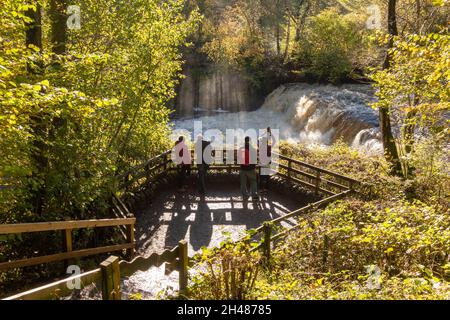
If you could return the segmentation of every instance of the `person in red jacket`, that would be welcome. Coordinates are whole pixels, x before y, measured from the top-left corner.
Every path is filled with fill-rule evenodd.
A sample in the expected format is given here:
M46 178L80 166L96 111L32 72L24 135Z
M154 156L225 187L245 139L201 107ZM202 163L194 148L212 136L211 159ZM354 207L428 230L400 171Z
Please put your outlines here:
M259 200L257 189L256 159L256 150L251 146L250 141L250 137L245 137L245 146L239 150L240 160L239 158L240 170L240 178L241 192L244 200L247 200L249 196L249 192L247 186L248 182L250 185L250 193L253 200Z

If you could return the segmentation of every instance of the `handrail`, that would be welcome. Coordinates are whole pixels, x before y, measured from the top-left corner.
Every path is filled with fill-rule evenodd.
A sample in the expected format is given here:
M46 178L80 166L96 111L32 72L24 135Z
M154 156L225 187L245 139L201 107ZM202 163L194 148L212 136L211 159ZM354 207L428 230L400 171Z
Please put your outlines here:
M68 296L74 291L68 285L68 283L80 282L80 286L76 289L80 290L91 284L96 284L98 288L101 288L103 301L111 299L120 300L120 278L129 276L140 270L145 271L152 267L158 267L164 263L169 263L173 269L179 271L180 275L179 279L180 293L185 294L187 291L188 271L187 273L188 263L187 241L183 240L176 247L171 250L166 250L160 254L154 253L147 257L139 256L131 261L120 260L116 257L111 256L100 264L100 268L76 275L8 297L2 300L48 300Z
M323 173L334 176L347 181L347 182L358 183L359 183L359 181L350 177L331 171L326 169L309 164L305 162L282 155L278 153L273 152L273 154L275 154L281 159L285 160L290 161L297 164L320 172Z
M135 218L122 218L118 219L106 219L90 220L68 221L45 222L35 223L9 224L0 225L0 234L11 234L56 231L64 230L63 246L66 252L34 257L5 262L0 263L0 270L4 270L60 261L112 252L124 250L127 250L128 256L132 257L134 253L135 242L134 235L134 227L136 220ZM115 226L126 226L126 232L125 237L126 243L86 249L73 250L72 235L72 231L75 229L104 227L113 227Z
M171 250L165 250L160 254L152 253L149 257L138 256L131 261L126 261L124 260L120 262L121 274L124 276L129 276L133 274L138 271L145 271L154 266L158 267L167 262L172 263L178 258L179 254L179 246L177 246Z
M0 234L9 234L28 233L35 232L54 231L70 229L92 228L101 227L106 227L124 225L131 225L135 224L136 218L123 218L121 219L98 219L71 221L42 222L32 223L8 224L0 224Z
M314 203L311 203L306 206L296 210L288 214L269 221L269 223L273 224L278 223L307 212L316 209L318 209L330 203L340 199L348 195L352 192L350 189L339 194L334 195L330 197L326 198ZM262 232L263 228L263 226L261 226L253 230L257 233Z
M275 152L271 153L283 161L288 161L287 165L279 162L273 161L273 163L278 165L281 169L286 170L287 174L278 171L277 175L300 184L309 189L313 190L316 194L321 193L328 195L333 195L345 190L352 189L355 185L361 182L347 176L288 157ZM130 186L139 181L139 185L146 183L152 183L159 179L160 175L176 168L172 165L172 160L168 157L172 150L169 150L145 162L130 169L126 172L116 176L119 182L119 190L129 190ZM237 149L224 149L215 151L222 153L223 163L214 163L208 168L211 170L233 170L239 168L236 159ZM293 167L292 163L314 171L312 173L303 171ZM226 160L228 156L233 156L234 159L233 164L227 164ZM308 181L295 178L294 175L300 175L310 180ZM340 183L340 180L345 181L349 186ZM331 190L320 185L322 184L331 187ZM190 149L191 154L195 153L193 149ZM335 188L338 192L331 191ZM327 179L322 176L320 175L326 175ZM193 166L194 171L197 168ZM339 179L336 181L332 180Z
M119 179L123 178L130 174L132 174L137 171L144 168L155 161L165 156L170 154L171 150L169 150L165 152L152 158L144 163L143 163L131 168L127 171L118 175L116 175L116 178Z
M72 283L76 281L80 281L80 290L93 283L100 287L102 274L100 268L98 268L78 275L74 275L70 277L56 281L46 285L29 290L28 291L16 294L3 299L1 300L49 300L54 299L60 297L67 296L71 294L73 290L69 288L68 283Z

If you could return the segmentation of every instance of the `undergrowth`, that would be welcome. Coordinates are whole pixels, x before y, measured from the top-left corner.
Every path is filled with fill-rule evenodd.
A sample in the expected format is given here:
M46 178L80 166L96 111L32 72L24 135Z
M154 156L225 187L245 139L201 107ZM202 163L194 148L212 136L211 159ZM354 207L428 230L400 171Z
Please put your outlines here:
M363 155L339 142L328 148L309 148L299 145L281 144L281 153L349 176L371 185L371 197L357 196L336 202L321 210L298 219L299 227L275 245L269 265L261 259L253 260L256 253L251 253L240 244L239 251L229 245L218 253L212 251L203 259L210 262L210 269L214 271L214 275L209 271L196 276L190 291L192 299L233 299L237 296L218 294L214 292L223 292L225 283L222 279L230 272L236 273L235 266L227 267L226 260L252 261L250 268L252 275L258 274L253 286L247 287L244 298L253 299L450 299L450 219L448 203L449 189L448 173L445 168L445 160L435 158L432 166L423 158L424 154L415 155L415 175L406 180L389 176L389 167L383 157Z

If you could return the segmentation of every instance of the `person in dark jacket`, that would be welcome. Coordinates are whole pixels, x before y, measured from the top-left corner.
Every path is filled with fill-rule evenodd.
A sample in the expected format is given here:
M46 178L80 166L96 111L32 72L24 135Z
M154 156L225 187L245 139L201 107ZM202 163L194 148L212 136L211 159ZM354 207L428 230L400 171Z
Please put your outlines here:
M176 142L174 147L178 150L178 155L180 162L177 166L178 176L178 187L180 191L184 192L185 190L185 184L186 176L190 176L191 166L191 159L189 150L186 145L184 141L184 137L180 136L178 140ZM186 150L186 155L185 153Z
M197 157L198 179L198 188L201 195L205 195L206 191L206 184L207 172L209 167L209 163L205 158L212 154L209 152L205 153L206 149L211 146L211 142L204 140L202 136L199 135L196 142L195 146L195 150Z

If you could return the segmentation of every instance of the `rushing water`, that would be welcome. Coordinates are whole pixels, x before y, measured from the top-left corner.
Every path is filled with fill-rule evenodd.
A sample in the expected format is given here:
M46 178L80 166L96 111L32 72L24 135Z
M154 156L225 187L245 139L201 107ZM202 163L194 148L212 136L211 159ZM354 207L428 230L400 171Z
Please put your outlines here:
M260 109L250 112L227 113L222 110L218 110L217 114L186 119L178 119L174 121L174 129L183 129L194 133L194 121L201 121L203 130L217 129L224 133L226 129L263 129L269 126L273 129L279 129L280 139L308 144L329 145L341 138L350 145L369 153L378 153L382 150L377 113L368 105L375 100L370 86L364 85L346 85L339 87L327 85L289 84L281 86L269 95Z

